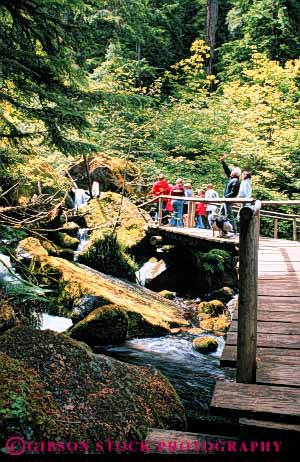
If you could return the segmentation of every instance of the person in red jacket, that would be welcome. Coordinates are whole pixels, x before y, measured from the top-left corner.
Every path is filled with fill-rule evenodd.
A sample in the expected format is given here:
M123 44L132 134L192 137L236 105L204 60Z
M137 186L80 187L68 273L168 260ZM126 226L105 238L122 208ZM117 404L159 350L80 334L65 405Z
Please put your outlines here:
M196 227L198 228L205 229L205 225L204 225L202 217L206 215L206 204L202 202L197 202L196 205L196 209L195 213L196 219ZM198 190L197 195L198 197L205 198L205 191L203 190Z
M164 195L168 195L170 191L170 186L166 180L165 181L164 176L163 174L159 174L157 181L153 184L151 192L153 196L158 198L159 196ZM166 212L167 199L164 199L162 205L163 217L165 216ZM155 218L157 221L158 214L158 210L156 210ZM157 198L156 204L158 205L158 200Z

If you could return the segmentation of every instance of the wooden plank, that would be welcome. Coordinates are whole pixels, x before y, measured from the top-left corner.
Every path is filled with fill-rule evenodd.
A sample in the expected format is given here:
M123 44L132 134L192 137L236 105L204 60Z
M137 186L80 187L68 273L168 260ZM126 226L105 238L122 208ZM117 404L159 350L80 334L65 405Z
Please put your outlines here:
M258 312L257 316L258 322L274 322L278 321L282 323L290 323L294 322L296 323L300 323L300 312L280 311L272 311L269 306L266 310L258 310ZM239 311L235 310L231 318L235 321L238 319L238 312Z
M265 347L283 349L300 349L300 335L288 335L261 333L257 333L257 346L261 347ZM237 345L237 332L229 332L227 335L226 344L231 345Z
M160 429L153 428L149 428L147 434L145 442L149 449L149 453L160 454L199 454L202 448L206 446L210 448L210 453L215 453L217 452L214 444L207 445L221 440L237 440L237 438L203 434Z
M260 362L257 370L256 377L256 383L263 384L282 385L280 386L300 387L300 371L299 364L282 364L278 363Z
M285 424L277 422L268 421L262 420L258 420L243 418L242 418L238 420L242 431L245 430L247 434L247 430L256 430L257 428L264 429L270 429L270 431L278 430L281 432L300 432L300 425L290 424Z
M300 323L289 323L275 322L269 321L271 322L258 322L257 325L257 332L260 333L270 333L279 334L292 335L296 335L300 333ZM238 328L238 324L237 321L232 321L230 328L230 332L237 332Z
M300 362L300 349L296 350L297 349L277 349L271 348L265 347L267 348L257 348L257 364L260 360L263 361L264 356L268 357L268 355L276 356L277 358L281 357L290 358L294 358ZM222 356L220 360L220 367L236 367L237 350L236 346L226 344L224 348Z
M251 384L245 384L229 382L218 382L217 380L211 404L211 410L213 414L243 417L276 421L280 421L284 423L300 424L300 389L284 387L270 386Z

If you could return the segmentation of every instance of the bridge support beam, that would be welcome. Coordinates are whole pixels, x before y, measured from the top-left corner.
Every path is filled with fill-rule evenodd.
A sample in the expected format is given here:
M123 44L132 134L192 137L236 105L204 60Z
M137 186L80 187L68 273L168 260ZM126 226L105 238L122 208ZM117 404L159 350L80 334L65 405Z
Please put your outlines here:
M257 313L258 297L257 293L258 275L258 248L259 242L258 221L258 217L250 207L243 207L240 213L240 231L239 276L239 292L238 315L238 333L237 356L237 382L244 383L255 383L256 379L256 357L257 335Z

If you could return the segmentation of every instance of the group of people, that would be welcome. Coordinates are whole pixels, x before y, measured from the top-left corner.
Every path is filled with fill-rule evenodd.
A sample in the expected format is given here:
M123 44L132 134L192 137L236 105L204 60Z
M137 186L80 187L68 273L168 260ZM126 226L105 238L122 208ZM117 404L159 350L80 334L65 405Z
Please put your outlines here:
M168 183L165 179L164 174L159 174L157 181L153 184L152 191L153 197L158 197L162 195L168 195L174 198L170 199L165 198L162 203L162 212L163 224L168 224L171 226L180 227L187 226L188 210L188 202L178 198L187 197L196 197L210 199L214 199L219 198L218 192L214 188L212 183L208 184L205 189L199 189L195 195L190 182L184 183L182 179L178 178L174 185ZM225 173L228 178L223 195L224 198L250 198L252 193L251 178L251 173L245 170L242 173L240 167L234 167L230 169L225 161L226 157L225 154L220 160ZM210 223L209 216L217 211L217 207L210 203L196 202L195 213L195 227L204 229L211 227ZM226 216L232 225L234 234L237 234L237 227L231 204L223 203L218 213ZM156 218L158 214L156 209Z

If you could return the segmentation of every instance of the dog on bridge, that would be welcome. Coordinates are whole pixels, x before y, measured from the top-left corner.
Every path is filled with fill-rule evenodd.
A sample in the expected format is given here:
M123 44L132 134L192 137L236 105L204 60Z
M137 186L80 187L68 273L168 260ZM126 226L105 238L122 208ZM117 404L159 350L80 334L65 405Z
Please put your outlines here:
M208 217L209 224L213 231L213 235L214 237L216 232L219 232L219 237L225 237L227 232L228 233L232 233L233 232L233 228L227 217L224 215L220 215L215 213L211 213Z

